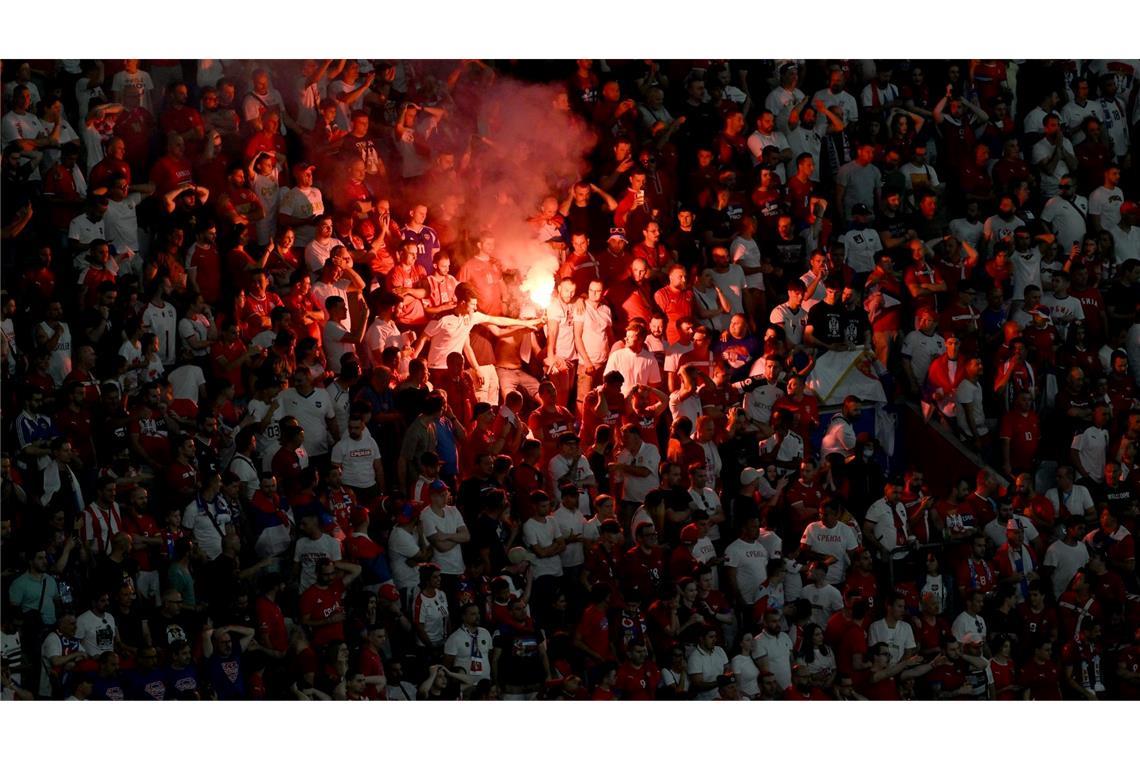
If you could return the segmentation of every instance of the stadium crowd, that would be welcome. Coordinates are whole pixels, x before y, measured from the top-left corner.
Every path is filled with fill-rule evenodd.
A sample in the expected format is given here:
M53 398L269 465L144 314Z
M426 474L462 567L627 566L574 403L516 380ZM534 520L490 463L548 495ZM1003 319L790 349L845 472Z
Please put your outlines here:
M2 522L4 699L591 700L1136 699L1140 694L1140 594L1134 538L1140 489L1140 231L1137 210L1138 61L429 61L5 60L2 129ZM832 394L855 376L878 393ZM844 375L821 384L820 369L839 358Z

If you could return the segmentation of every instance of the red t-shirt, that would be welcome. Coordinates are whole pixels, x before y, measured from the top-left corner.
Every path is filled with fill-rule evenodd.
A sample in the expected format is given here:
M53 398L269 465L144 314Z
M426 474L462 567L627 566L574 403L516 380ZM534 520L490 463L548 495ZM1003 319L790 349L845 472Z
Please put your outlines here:
M255 602L255 616L259 633L268 646L274 650L283 652L288 650L289 639L283 614L278 604L261 595Z
M192 181L191 165L184 159L179 159L169 156L164 156L157 161L150 172L150 180L155 186L155 195L163 196L178 186Z
M1031 659L1022 666L1019 683L1029 690L1030 698L1037 701L1053 700L1058 701L1062 699L1059 682L1059 672L1057 664L1051 661L1038 663L1035 659Z
M336 579L324 588L314 583L300 598L299 607L302 615L318 620L323 620L344 612L343 603L345 588L341 579ZM344 640L344 623L335 623L314 628L311 640L312 646L320 646L330 642Z
M691 317L693 313L693 300L692 291L688 290L675 291L669 286L658 289L654 296L655 302L668 319L666 330L666 337L671 344L680 341L680 334L677 329L676 324L677 320L683 317Z
M219 342L212 344L210 348L214 374L219 377L224 378L233 384L236 394L241 395L243 391L242 375L241 366L234 366L227 370L223 370L218 363L218 358L224 358L227 362L232 363L241 357L248 350L246 345L240 338L231 343L225 344Z
M590 605L582 614L576 632L581 637L583 644L601 656L606 661L612 660L610 644L610 629L606 608L599 609L596 605ZM587 654L587 661L591 666L600 664Z
M220 256L215 246L206 246L196 243L192 249L188 258L188 267L196 269L196 280L199 291L207 303L219 303L221 296L221 277Z
M624 694L626 699L630 701L656 700L656 687L660 680L660 670L653 662L648 660L636 669L630 662L623 663L618 669L616 688Z

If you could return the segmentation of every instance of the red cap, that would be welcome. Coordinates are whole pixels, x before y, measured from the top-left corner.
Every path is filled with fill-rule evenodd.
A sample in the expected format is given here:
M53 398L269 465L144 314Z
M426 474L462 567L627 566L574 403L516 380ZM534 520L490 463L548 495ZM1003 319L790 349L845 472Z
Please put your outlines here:
M383 601L394 602L399 600L399 593L395 586L390 584L386 584L381 586L378 592L379 599Z
M699 537L699 529L696 524L690 523L682 528L680 535L681 542L687 544L696 542Z

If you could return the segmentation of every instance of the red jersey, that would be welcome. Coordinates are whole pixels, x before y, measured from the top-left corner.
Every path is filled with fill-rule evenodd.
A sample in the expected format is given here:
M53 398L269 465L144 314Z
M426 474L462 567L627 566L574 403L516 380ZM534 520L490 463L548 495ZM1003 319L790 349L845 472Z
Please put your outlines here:
M990 659L990 667L993 677L993 684L998 700L1012 700L1017 698L1015 691L1008 691L1002 692L1002 688L1018 683L1016 666L1010 661L1003 665L992 659Z
M245 295L244 304L238 313L238 317L241 324L242 337L246 340L250 340L264 329L264 325L270 323L270 315L273 309L283 305L280 298L274 293L267 291L260 299L247 292Z
M192 173L190 163L184 159L177 159L171 156L164 156L157 161L151 170L150 179L155 186L155 195L161 197L181 185L192 182Z
M960 565L957 577L958 585L968 590L976 590L987 593L996 588L997 582L997 574L993 566L989 561L984 559L968 558Z
M574 431L575 416L564 407L558 405L551 407L540 407L532 412L528 420L528 426L534 436L540 440L542 444L541 462L545 464L559 452L559 446L558 439L562 434Z
M275 651L284 652L288 651L289 639L283 614L280 605L264 596L260 596L255 603L255 618L259 635L258 640Z
M904 276L904 282L908 287L912 285L930 285L944 283L942 276L936 269L925 266L912 265L906 269ZM937 313L936 294L926 294L911 298L912 308L916 311L923 308L931 309Z
M1031 410L1025 413L1014 410L1004 414L1000 424L999 437L1010 441L1010 466L1014 472L1033 470L1040 439L1040 426L1037 414Z
M669 343L675 343L679 341L681 336L676 327L677 320L683 317L691 317L693 313L693 300L692 291L687 289L676 291L672 287L666 286L657 290L654 296L654 301L667 318L666 337Z
M652 661L648 660L639 667L635 667L629 662L624 663L618 668L616 687L628 701L637 701L656 700L656 687L660 680L660 670Z
M271 470L278 480L281 492L286 498L292 501L300 491L300 477L303 469L300 457L296 451L282 446L274 456L271 463Z
M654 598L658 587L665 579L665 562L664 551L659 547L654 547L647 553L639 546L634 546L626 552L622 565L622 573L625 591L635 591L641 594L642 598Z
M148 538L161 536L162 532L153 518L146 514L140 514L135 518L123 512L121 519L121 529L133 537L141 537ZM150 571L155 569L150 550L144 547L140 549L132 551L131 555L137 564L140 572Z
M109 183L111 177L116 174L123 175L130 186L131 182L131 167L126 161L121 161L108 156L92 167L88 177L88 187L92 189L102 187Z
M375 651L370 646L366 646L361 649L358 664L359 671L366 677L385 675L381 654ZM371 700L386 699L386 692L380 692L373 683L366 687L365 696Z
M299 608L302 616L307 616L316 620L326 620L336 615L344 613L343 601L345 590L343 582L339 579L334 579L326 588L314 583L299 599ZM344 624L339 622L333 624L315 627L310 640L313 646L321 646L330 642L344 640Z
M1047 660L1041 664L1035 659L1031 659L1022 666L1019 681L1020 685L1029 690L1030 699L1038 701L1049 700L1061 701L1060 680L1058 667L1056 663Z
M241 395L243 391L242 370L240 366L232 366L227 370L223 370L218 362L219 357L231 364L240 358L247 351L248 346L239 338L228 344L218 342L211 344L210 350L214 375L227 380L233 384L236 394Z
M605 662L613 660L610 643L610 628L606 609L591 605L583 612L575 633L581 638L583 644L602 657ZM595 666L601 663L587 655L587 662L589 666Z
M144 406L139 408L132 417L129 428L129 434L139 436L139 443L149 456L160 462L165 462L169 460L169 445L167 425L164 415L160 412Z
M1023 602L1016 608L1022 625L1023 640L1031 642L1042 636L1051 639L1056 636L1057 628L1057 612L1053 607L1043 606L1040 611L1033 611L1027 602Z
M187 267L195 270L195 277L198 289L203 296L207 303L218 303L221 298L221 276L220 257L216 247L196 243L187 257Z

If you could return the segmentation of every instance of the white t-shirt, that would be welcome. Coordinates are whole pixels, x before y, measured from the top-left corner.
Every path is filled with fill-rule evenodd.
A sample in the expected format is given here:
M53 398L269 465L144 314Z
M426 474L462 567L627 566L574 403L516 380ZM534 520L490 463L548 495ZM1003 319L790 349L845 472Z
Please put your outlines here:
M893 629L888 626L885 618L876 621L869 627L867 640L869 645L872 645L883 642L887 643L890 654L890 661L892 665L900 662L908 649L916 649L917 645L910 624L904 621L897 621Z
M825 627L829 618L833 613L843 609L844 604L840 591L829 583L819 587L812 583L803 586L800 596L811 604L812 610L811 619L817 625Z
M554 356L567 360L578 359L574 337L574 322L577 316L576 311L573 304L565 304L557 297L552 299L547 310L547 333L548 339L551 331L551 326L558 325L558 333L556 337L556 345L548 348Z
M178 335L180 339L187 347L191 347L190 340L204 341L208 338L209 324L204 318L194 319L183 317L178 322ZM209 346L197 349L189 348L195 357L207 356L209 352Z
M621 391L624 395L628 395L636 385L658 386L662 381L661 370L655 357L646 347L636 356L630 348L623 346L612 351L607 361L603 374L607 374L615 370L620 372L624 379Z
M1119 226L1110 230L1114 243L1115 263L1119 264L1131 259L1140 259L1140 227L1134 225L1126 232Z
M967 612L963 610L954 621L951 628L952 634L960 643L967 634L974 633L986 638L988 628L984 620L981 615L972 616Z
M956 417L959 427L963 433L969 434L970 430L966 415L971 413L978 436L984 436L988 431L986 424L983 406L983 396L981 388L975 383L967 379L963 379L956 390L956 398L957 406ZM969 411L964 405L971 404Z
M413 620L422 625L429 640L432 644L437 645L444 642L447 634L448 622L448 605L446 595L442 590L437 589L433 597L428 597L422 592L416 596L413 606Z
M97 617L93 610L88 610L76 618L76 632L75 637L82 642L83 650L91 657L97 657L105 652L114 651L114 644L117 628L114 618L108 611Z
M608 305L602 304L596 307L586 301L583 310L574 316L582 323L582 342L589 360L596 365L604 365L608 357L610 345L610 337L613 320L612 312ZM559 337L561 343L561 327Z
M323 268L325 262L330 256L333 249L337 246L343 244L334 236L324 240L311 239L305 246L304 254L305 262L311 272L317 272Z
M189 400L197 404L201 402L200 392L202 386L207 383L202 369L196 365L188 363L180 366L170 372L167 378L171 384L173 398L177 400Z
M762 266L762 257L760 249L755 239L746 239L742 237L738 237L731 241L729 253L731 262L740 266L743 273L743 266L753 268ZM745 275L745 283L747 287L760 290L764 290L764 278L763 273L757 272Z
M736 569L736 582L742 599L749 605L753 605L759 596L759 588L767 578L766 566L770 555L759 542L748 542L738 538L725 549L725 566Z
M1055 516L1062 518L1067 515L1084 516L1087 510L1095 507L1095 503L1088 489L1084 485L1074 484L1068 495L1062 495L1057 488L1050 488L1044 496L1055 506Z
M742 267L732 262L724 273L718 272L715 268L711 270L714 283L721 289L730 306L730 314L744 313L743 300L743 291L746 286L751 287L763 288L762 273L760 285L754 285L748 283ZM748 241L754 246L754 241Z
M346 430L342 438L332 447L331 461L341 465L343 469L342 482L349 487L366 489L376 485L376 478L374 463L380 460L380 450L378 444L366 429L359 440L353 440Z
M1065 174L1069 174L1070 170L1064 160L1058 160L1052 172L1046 172L1044 165L1053 153L1055 146L1047 140L1043 138L1033 146L1031 154L1032 158L1031 164L1039 170L1041 192L1046 197L1050 198L1057 194L1059 181ZM1071 142L1066 138L1062 137L1063 145L1063 151L1069 154L1074 154L1074 149Z
M423 528L423 536L427 539L439 532L451 534L466 526L463 517L456 507L446 504L443 509L443 515L439 515L431 508L424 509L420 517ZM448 575L462 575L466 568L463 560L461 546L457 544L446 551L435 550L433 561L439 565L443 574Z
M984 224L980 221L971 222L965 217L950 220L949 227L950 234L959 240L966 243L977 249L983 239L984 231Z
M875 267L875 255L884 248L877 230L868 227L862 230L851 229L839 237L839 241L844 245L847 263L859 274L869 274Z
M932 361L946 352L944 337L936 332L932 335L927 335L921 331L916 329L907 334L903 341L902 350L903 357L909 359L916 379L920 384L924 382Z
M782 632L775 636L770 635L766 630L754 637L751 654L754 660L765 658L765 665L768 672L772 673L781 689L787 689L791 684L791 674L793 643L789 636Z
M849 562L848 553L858 547L858 539L853 529L845 523L839 522L832 528L826 527L822 521L816 521L806 526L801 542L816 553L837 557L837 561L829 566L826 577L829 583L837 585L843 582Z
M1060 539L1050 544L1046 551L1043 566L1053 568L1051 579L1055 599L1059 597L1066 590L1076 573L1088 563L1089 557L1088 548L1084 542L1078 540L1075 545L1070 546Z
M488 316L477 311L465 315L451 314L429 322L422 333L430 340L427 363L430 369L443 370L447 369L446 358L451 353L463 353L472 328L476 325L486 322Z
M108 198L107 209L102 220L103 226L107 236L106 240L115 247L117 255L129 251L137 254L140 250L140 245L137 214L137 207L141 199L141 195L137 193L130 193L124 200L118 201Z
M1104 476L1103 472L1109 441L1109 432L1105 429L1101 429L1091 426L1074 437L1070 448L1077 450L1080 463L1088 474L1090 479L1099 484L1103 482Z
M478 681L490 680L490 656L492 649L492 637L486 628L477 627L475 632L468 631L465 627L461 626L448 637L444 646L444 654L454 656L456 669L462 669Z
M560 505L550 516L557 528L559 536L566 538L572 535L583 535L586 519L579 510L569 510ZM558 556L564 569L581 566L584 562L584 544L580 542L566 544L564 551Z
M1118 185L1116 188L1110 189L1105 186L1100 186L1089 195L1088 204L1088 215L1099 215L1102 228L1107 229L1112 229L1118 226L1121 218L1120 208L1124 201L1124 192Z
M1057 239L1061 252L1067 255L1074 243L1080 244L1087 231L1086 218L1089 212L1088 202L1084 197L1076 196L1070 201L1057 194L1045 204L1041 214L1041 219L1050 224L1056 233Z
M1041 268L1042 257L1038 249L1034 247L1024 252L1013 251L1008 258L1012 266L1013 300L1024 299L1024 288L1030 284L1042 287Z
M558 536L558 526L549 515L543 523L534 518L528 519L523 527L523 536L525 545L532 549L537 546L544 549L551 546ZM563 572L561 559L559 555L544 557L537 557L532 563L534 578L546 576L562 576Z
M694 423L700 415L703 409L701 401L698 394L692 393L685 399L681 399L682 390L678 389L669 395L669 410L673 420L685 417Z
M388 543L389 564L395 585L402 590L407 590L417 588L419 581L419 570L414 566L409 566L406 561L417 554L421 550L415 535L397 526L390 533Z
M146 71L138 70L132 74L124 70L116 73L112 80L111 89L113 94L120 98L126 110L142 107L153 112L153 108L151 104L151 96L154 86L150 76Z
M620 463L649 469L649 474L644 476L636 476L628 474L615 474L617 479L623 484L622 501L644 502L646 495L660 484L659 477L660 455L657 447L652 444L643 442L641 447L636 454L632 454L623 448L616 459Z
M295 545L293 562L300 562L301 568L299 587L302 593L316 582L316 570L318 562L327 559L337 562L341 560L341 544L332 535L323 534L314 540L304 536L299 537Z
M705 684L714 683L718 677L724 673L725 668L729 661L727 656L721 647L715 646L711 652L706 652L699 646L694 648L688 658L686 671L689 675L700 674ZM705 701L714 699L717 694L717 689L710 689L696 695L696 700Z

